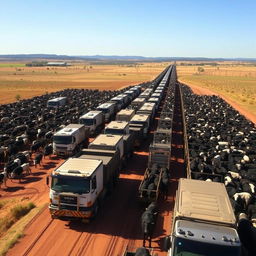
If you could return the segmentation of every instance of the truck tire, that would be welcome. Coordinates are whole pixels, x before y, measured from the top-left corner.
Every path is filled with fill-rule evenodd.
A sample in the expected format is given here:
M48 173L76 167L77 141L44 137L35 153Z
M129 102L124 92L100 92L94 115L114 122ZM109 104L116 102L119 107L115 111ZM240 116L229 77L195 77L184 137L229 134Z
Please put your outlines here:
M171 246L171 244L170 237L168 236L164 238L163 245L163 250L167 252L170 248Z

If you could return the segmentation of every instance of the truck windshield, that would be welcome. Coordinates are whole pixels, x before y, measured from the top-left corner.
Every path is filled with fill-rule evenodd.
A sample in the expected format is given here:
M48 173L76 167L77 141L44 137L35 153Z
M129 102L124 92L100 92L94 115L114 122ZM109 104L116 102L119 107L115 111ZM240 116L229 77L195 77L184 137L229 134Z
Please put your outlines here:
M90 192L90 179L79 178L67 177L53 177L52 179L52 183L51 187L54 191L59 192L69 192L81 194Z
M212 244L208 243L204 243L196 241L192 241L187 239L179 238L175 238L174 247L173 247L175 256L227 256L239 256L240 254L240 247L238 246L228 246Z
M84 124L86 126L91 126L95 124L95 119L80 119L80 124Z
M103 112L105 114L110 112L111 111L107 108L97 108L97 110L99 110Z
M130 124L139 124L144 126L146 123L142 121L130 121Z
M71 144L72 142L72 136L53 136L53 142L56 144Z
M121 129L114 129L109 128L105 129L105 134L119 135L123 135L127 133L125 133L125 130Z

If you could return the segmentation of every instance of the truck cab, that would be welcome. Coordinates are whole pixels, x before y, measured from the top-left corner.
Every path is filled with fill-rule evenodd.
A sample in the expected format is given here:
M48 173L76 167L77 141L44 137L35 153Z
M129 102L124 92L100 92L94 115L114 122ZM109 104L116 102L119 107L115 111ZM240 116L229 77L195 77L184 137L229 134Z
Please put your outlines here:
M137 114L146 114L150 115L150 121L152 122L155 115L156 108L156 104L155 103L145 102L141 108L137 111Z
M136 128L141 130L142 132L143 137L146 138L148 134L150 125L150 114L138 114L134 115L129 123L130 130Z
M117 114L116 117L116 121L124 121L129 122L131 119L135 114L135 110L131 109L122 109L124 110L120 110Z
M131 102L130 107L131 108L135 110L138 110L146 101L146 99L145 98L141 98L139 97L135 99Z
M98 211L98 199L100 194L103 189L103 164L101 160L71 158L69 158L52 172L51 176L50 197L50 202L49 209L53 218L60 218L64 217L73 218L84 218L84 219L92 217Z
M171 235L170 237L166 238L165 249L168 250L168 256L189 255L226 256L239 256L241 252L241 244L236 229L236 221L231 204L224 185L221 183L187 179L180 179L176 196L173 219Z
M121 135L101 134L100 135L96 137L94 141L89 144L88 148L91 149L112 150L121 152L120 153L120 159L123 159L124 155L124 140L122 135Z
M88 143L88 139L89 133L88 135L88 130L84 125L78 124L71 124L56 132L53 136L53 150L54 154L62 156L70 156L79 151L80 147L84 144Z
M102 128L103 128L104 124L104 117L102 112L100 111L91 111L83 115L79 118L79 123L84 125L85 127L89 129L91 135L92 134L93 134L98 130Z

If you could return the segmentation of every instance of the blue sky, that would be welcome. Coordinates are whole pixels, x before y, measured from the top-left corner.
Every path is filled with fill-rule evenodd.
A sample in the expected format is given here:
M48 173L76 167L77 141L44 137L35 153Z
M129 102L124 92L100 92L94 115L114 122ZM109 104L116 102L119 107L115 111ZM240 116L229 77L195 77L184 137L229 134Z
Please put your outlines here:
M155 56L218 57L241 57L256 58L256 0L153 0L108 0L104 1L98 0L91 1L83 0L0 0L0 54L45 53L75 55L126 55Z

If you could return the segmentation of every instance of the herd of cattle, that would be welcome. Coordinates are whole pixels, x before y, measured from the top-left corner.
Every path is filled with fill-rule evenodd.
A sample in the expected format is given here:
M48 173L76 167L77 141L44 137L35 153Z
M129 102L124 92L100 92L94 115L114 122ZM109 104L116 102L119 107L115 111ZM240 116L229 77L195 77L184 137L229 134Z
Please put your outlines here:
M217 96L201 96L193 94L189 87L182 85L186 123L187 125L187 137L190 161L190 173L188 174L191 178L211 181L224 182L236 217L238 218L241 213L246 214L251 221L256 224L256 196L255 192L256 178L256 129L254 124L241 115L222 99Z
M42 159L46 156L51 155L53 150L52 143L52 138L54 133L70 123L78 123L79 117L83 114L95 108L102 103L130 88L128 87L119 91L104 91L81 89L68 89L23 100L13 103L0 106L0 162L1 166L0 177L0 186L8 178L22 177L22 174L29 174L32 163L36 166L41 163ZM47 102L50 99L62 96L68 98L68 104L59 108L47 108Z

